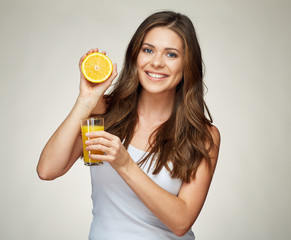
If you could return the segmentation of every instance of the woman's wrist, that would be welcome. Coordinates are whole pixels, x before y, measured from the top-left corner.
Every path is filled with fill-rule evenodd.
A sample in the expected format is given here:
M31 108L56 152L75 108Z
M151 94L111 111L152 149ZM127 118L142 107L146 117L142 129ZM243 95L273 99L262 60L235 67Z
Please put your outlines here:
M85 118L90 116L90 115L94 109L98 101L97 101L93 99L84 98L79 96L76 101L75 105L74 106L74 110L76 110L80 116L81 118Z
M116 166L115 169L122 178L126 181L130 181L132 180L131 177L134 176L134 172L137 170L140 170L136 163L129 157L128 161L121 167L117 168Z

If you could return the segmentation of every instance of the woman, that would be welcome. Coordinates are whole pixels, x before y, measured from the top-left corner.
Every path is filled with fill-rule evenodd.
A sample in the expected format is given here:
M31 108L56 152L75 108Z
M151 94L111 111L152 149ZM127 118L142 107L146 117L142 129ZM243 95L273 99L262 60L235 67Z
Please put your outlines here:
M195 239L191 227L197 218L205 200L216 165L220 140L219 131L211 124L212 120L203 98L203 69L200 49L192 22L185 16L174 12L164 11L149 16L138 28L128 46L123 68L113 91L108 95L103 95L117 75L116 63L111 77L105 82L95 85L88 82L81 73L80 94L71 112L47 143L41 155L37 169L40 179L52 180L66 173L82 154L82 144L80 132L80 119L94 114L103 115L105 119L106 131L91 132L88 137L92 139L86 142L88 150L102 150L106 155L90 155L92 159L105 161L104 165L91 167L93 216L89 239ZM81 64L86 55L99 50L93 48L79 60ZM206 110L209 120L205 115Z

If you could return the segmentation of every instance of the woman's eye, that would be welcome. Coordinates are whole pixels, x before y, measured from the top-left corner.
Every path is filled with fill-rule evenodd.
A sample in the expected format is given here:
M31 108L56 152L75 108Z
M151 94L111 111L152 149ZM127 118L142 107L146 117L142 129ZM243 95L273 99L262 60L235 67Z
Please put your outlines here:
M146 53L152 53L153 51L151 49L145 48L142 50Z
M166 54L170 57L173 58L177 57L177 54L173 53L169 52L171 53Z

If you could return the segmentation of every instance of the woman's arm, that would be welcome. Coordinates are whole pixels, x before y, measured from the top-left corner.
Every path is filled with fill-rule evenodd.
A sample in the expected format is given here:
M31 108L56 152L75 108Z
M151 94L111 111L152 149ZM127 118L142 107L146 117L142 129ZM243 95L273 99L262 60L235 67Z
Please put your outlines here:
M80 156L82 153L82 141L80 131L80 120L89 116L92 112L96 113L96 108L98 113L102 113L105 109L105 102L103 98L104 93L118 73L117 72L116 64L114 64L113 72L110 78L105 82L97 84L93 84L87 81L81 72L80 85L80 92L76 102L70 113L48 141L41 154L37 168L37 172L40 178L44 180L52 180L66 173ZM79 66L80 68L82 62L87 55L93 52L97 52L99 49L92 49L80 59Z
M80 133L80 119L86 117L90 115L91 109L82 99L78 99L75 104L72 110L68 116L58 128L49 140L43 150L41 154L37 168L37 172L39 176L42 180L52 180L66 173L75 162L82 154L82 141Z
M191 179L190 183L183 183L180 189L178 196L176 196L168 192L159 186L144 173L131 158L120 142L119 138L108 133L104 132L94 132L88 137L99 137L98 139L94 139L87 141L88 149L93 150L99 150L104 151L107 155L92 155L91 157L99 160L108 161L143 202L151 212L165 224L172 232L178 236L184 235L191 227L200 213L208 192L215 168L218 156L218 152L220 143L220 137L219 132L216 127L212 127L211 132L215 146L217 146L211 150L212 170L208 167L205 160L201 162L196 173L196 177Z

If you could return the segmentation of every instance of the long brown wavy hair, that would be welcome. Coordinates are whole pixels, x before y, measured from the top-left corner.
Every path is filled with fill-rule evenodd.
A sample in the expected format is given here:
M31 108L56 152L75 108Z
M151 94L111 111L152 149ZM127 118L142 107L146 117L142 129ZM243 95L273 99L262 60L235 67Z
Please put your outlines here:
M211 165L209 150L213 145L213 141L210 133L208 129L212 122L211 116L204 100L203 66L200 47L197 38L194 27L190 19L184 15L170 11L161 11L153 14L143 21L135 33L128 46L125 57L123 68L112 92L105 96L107 105L107 112L104 114L107 131L117 136L124 141L124 146L127 148L133 136L138 121L137 106L140 92L142 87L139 82L136 63L145 35L152 29L156 27L166 27L176 32L182 38L184 45L184 72L183 77L177 87L173 109L172 113L168 120L159 126L152 134L150 138L154 140L149 143L148 153L139 163L140 166L150 159L150 166L154 167L153 175L159 173L164 166L169 171L172 178L178 178L185 182L189 182L191 177L195 176L198 166L204 157L209 165ZM204 116L206 111L208 116Z

